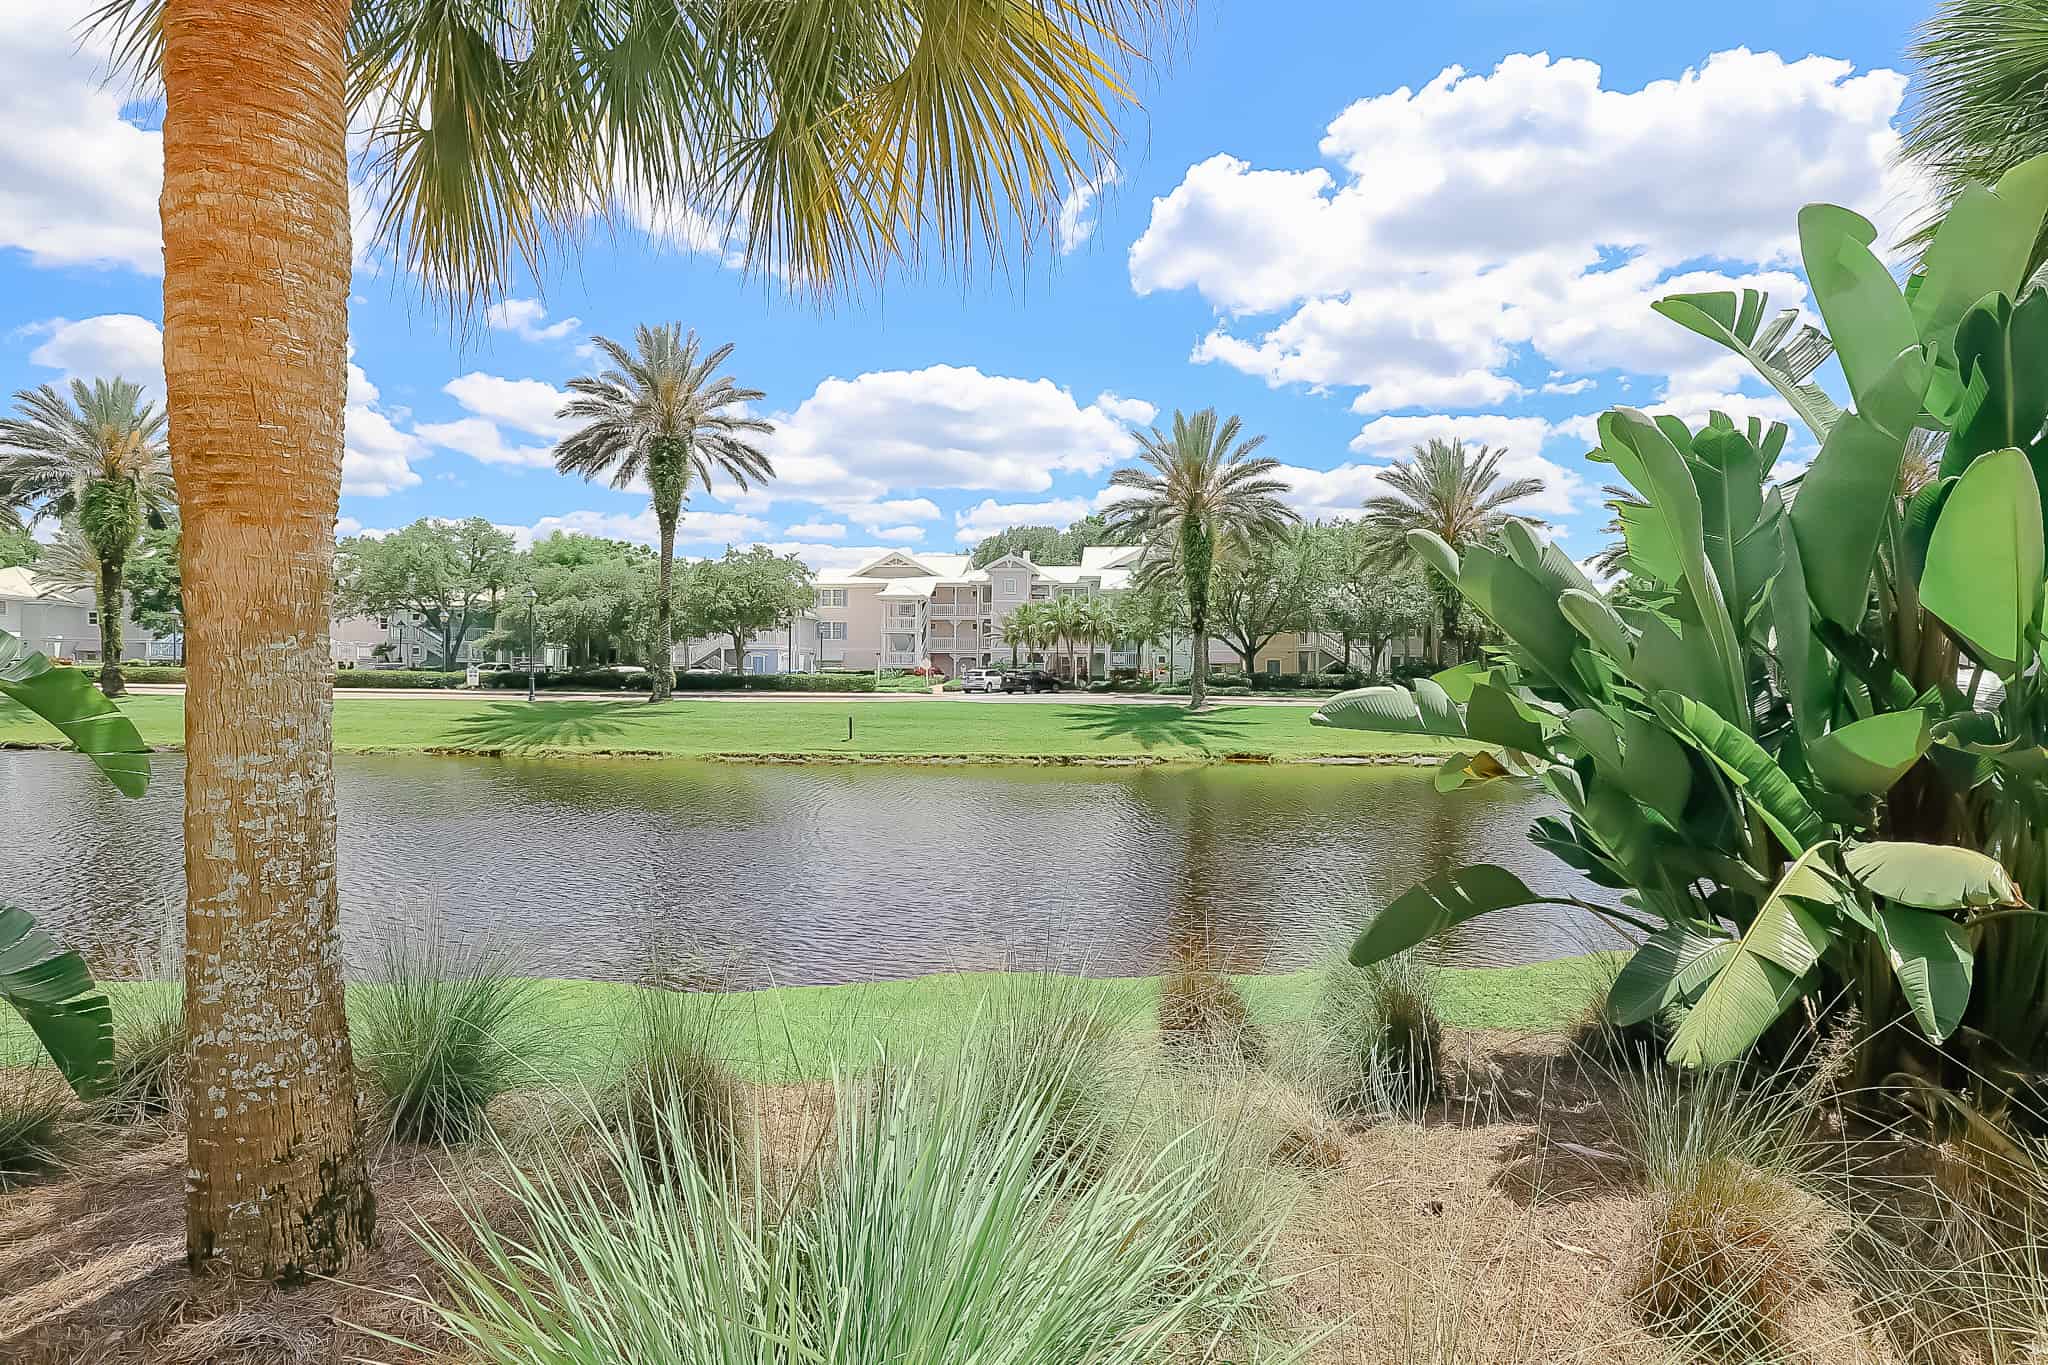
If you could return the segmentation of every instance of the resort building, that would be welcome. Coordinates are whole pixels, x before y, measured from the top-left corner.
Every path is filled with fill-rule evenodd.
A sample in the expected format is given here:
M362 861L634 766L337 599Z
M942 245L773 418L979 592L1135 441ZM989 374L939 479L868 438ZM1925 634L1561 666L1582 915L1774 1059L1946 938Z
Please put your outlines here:
M101 630L97 595L89 589L63 589L37 578L29 567L0 568L0 628L22 639L28 647L55 659L97 664L101 659ZM123 661L176 660L176 639L160 642L148 631L130 621L123 626Z
M819 641L819 620L815 612L802 614L787 625L758 633L746 642L736 665L730 636L707 636L676 644L672 657L678 669L721 672L734 671L757 674L819 671L822 665Z

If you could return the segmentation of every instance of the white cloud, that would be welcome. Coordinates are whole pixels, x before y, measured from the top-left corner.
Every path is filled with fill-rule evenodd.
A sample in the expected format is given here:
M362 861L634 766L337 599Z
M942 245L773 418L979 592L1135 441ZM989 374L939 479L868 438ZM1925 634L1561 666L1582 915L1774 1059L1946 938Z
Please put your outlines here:
M785 530L785 534L798 539L819 540L842 540L847 534L847 527L841 524L809 522L790 525Z
M481 372L471 372L449 381L442 389L467 411L475 415L555 442L575 431L575 423L555 416L558 410L570 397L567 393L537 379L509 379Z
M767 542L767 548L778 554L798 556L815 571L841 571L852 570L900 547L873 544L853 546L833 544L804 540L787 540Z
M1020 503L999 503L993 499L984 499L975 506L956 512L954 516L957 538L963 544L973 543L1014 525L1050 525L1062 529L1093 511L1091 500L1084 498L1060 498L1040 502Z
M523 548L557 531L612 538L650 545L658 545L659 527L651 507L632 513L601 512L587 509L543 517L528 528L508 527ZM754 517L731 513L686 510L677 532L677 546L721 551L727 543L750 546L771 530L769 524Z
M342 494L354 496L384 496L421 483L420 476L411 468L411 461L430 456L429 446L414 433L401 429L379 402L379 391L362 369L351 361L348 365L348 396L345 418Z
M1541 392L1546 395L1559 395L1574 396L1595 387L1596 381L1589 377L1583 377L1568 381L1553 379L1546 382L1541 386Z
M1097 396L1093 406L1117 420L1138 426L1149 425L1157 416L1159 410L1156 405L1142 399L1124 397L1110 391L1105 391Z
M1542 418L1495 415L1432 415L1428 416L1382 416L1370 421L1350 443L1350 450L1371 458L1398 460L1409 458L1415 446L1432 438L1461 439L1469 450L1482 445L1505 452L1499 470L1505 478L1534 477L1545 481L1546 491L1516 506L1533 514L1564 516L1577 510L1588 487L1582 474L1541 456L1542 445L1554 436L1569 435L1564 424L1554 425Z
M1893 168L1904 76L1816 56L1793 61L1740 49L1713 55L1700 67L1632 91L1606 88L1594 62L1512 55L1484 75L1450 67L1423 87L1358 99L1329 124L1319 149L1337 168L1265 169L1223 154L1191 166L1177 188L1154 202L1150 223L1129 254L1130 277L1137 292L1194 288L1226 317L1192 354L1282 384L1359 387L1358 412L1494 406L1525 393L1516 371L1532 352L1566 375L1611 370L1674 376L1715 362L1713 346L1649 312L1649 301L1666 293L1747 287L1768 288L1780 306L1801 304L1805 289L1792 273L1798 208L1815 199L1848 204L1890 225L1905 219L1919 191L1916 175ZM1278 313L1278 320L1246 326L1246 316Z
M492 422L478 417L468 417L447 422L418 424L414 429L419 437L437 446L464 454L483 463L531 468L554 468L555 459L551 446L521 446L508 443L499 427Z
M541 343L561 340L575 333L581 325L581 319L573 316L543 325L547 310L540 300L529 298L510 298L490 306L486 312L486 320L493 328L510 331L526 342Z
M117 266L155 276L163 270L157 201L162 177L162 137L121 118L122 93L104 81L105 54L101 46L80 46L78 25L97 7L91 0L50 0L46 3L0 5L0 52L6 53L6 79L0 81L0 157L0 248L19 248L36 266Z
M1070 253L1086 242L1093 234L1097 225L1096 208L1098 198L1104 189L1121 181L1120 171L1111 164L1093 178L1077 183L1063 199L1058 211L1056 224L1058 252L1063 255Z
M161 331L153 321L135 314L102 314L74 321L60 317L25 326L21 332L43 338L28 357L34 364L58 370L66 380L122 377L142 385L152 398L161 403L164 390Z
M872 532L878 539L892 543L909 543L923 540L925 533L923 528L913 524L893 527L876 529Z
M768 443L778 476L762 497L811 500L838 512L852 502L876 502L895 490L950 489L1044 492L1060 472L1096 473L1126 455L1131 440L1120 418L1099 405L1082 406L1053 382L984 374L976 368L939 365L916 371L875 371L851 379L827 378L790 414L777 418L777 431ZM935 506L919 516L938 516Z

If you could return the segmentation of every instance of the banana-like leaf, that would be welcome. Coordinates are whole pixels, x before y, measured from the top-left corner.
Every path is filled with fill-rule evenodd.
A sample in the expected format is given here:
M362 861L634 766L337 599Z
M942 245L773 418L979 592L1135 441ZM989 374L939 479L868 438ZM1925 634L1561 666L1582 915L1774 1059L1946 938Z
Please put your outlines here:
M1643 1022L1688 999L1720 970L1737 949L1737 940L1724 935L1712 934L1687 924L1674 923L1649 936L1618 973L1610 989L1607 1004L1608 1017L1622 1028Z
M1866 413L1883 402L1879 389L1900 353L1921 343L1909 304L1889 270L1870 248L1877 236L1875 227L1858 213L1833 204L1810 204L1799 213L1798 224L1802 256L1809 282L1857 408Z
M1674 295L1652 303L1653 310L1741 356L1780 394L1818 439L1824 439L1840 412L1835 404L1818 385L1806 380L1832 353L1832 342L1816 328L1799 322L1799 309L1783 309L1767 326L1761 323L1769 300L1762 291L1747 289L1741 291Z
M1624 503L1614 508L1628 552L1631 571L1674 587L1681 581L1682 565L1668 529L1654 508Z
M1918 760L1933 742L1931 723L1927 711L1916 709L1871 716L1854 722L1819 737L1807 746L1807 759L1816 777L1831 790L1850 796L1884 795Z
M1517 519L1508 521L1503 529L1502 538L1515 562L1550 589L1554 596L1570 590L1596 594L1598 589L1578 565L1553 542L1541 536L1527 523Z
M1771 615L1778 661L1788 700L1800 736L1810 739L1822 732L1831 709L1827 686L1828 660L1815 638L1811 603L1796 535L1787 517L1778 528L1782 554L1779 572L1772 585Z
M1922 604L1960 636L2001 678L2011 678L2032 657L2031 635L2041 616L2044 552L2040 496L2029 461L2020 450L2009 448L1978 456L1950 490L1930 540L1920 588Z
M1932 369L1921 347L1913 346L1898 354L1871 386L1859 408L1838 420L1800 485L1790 511L1809 592L1821 616L1850 630L1860 627L1868 608L1870 578L1881 534L1893 512L1908 434L1924 399Z
M73 746L90 758L124 795L139 797L146 789L149 775L148 750L132 722L88 681L78 669L54 667L45 655L29 650L17 637L0 630L0 694L9 697L54 726Z
M2018 295L2025 282L2024 271L2048 210L2048 156L2035 156L2006 172L1991 190L1976 185L1965 189L1950 205L1925 255L1925 268L1910 304L1919 334L1937 340L1957 325L1965 313L1990 294Z
M1453 792L1468 786L1500 780L1513 775L1490 750L1455 753L1446 758L1436 771L1433 782L1435 789L1441 793Z
M1459 585L1461 577L1461 563L1459 554L1440 537L1427 530L1417 529L1407 532L1405 539L1411 550L1426 562L1454 587Z
M1486 618L1522 648L1528 657L1560 686L1569 686L1574 676L1571 657L1579 638L1559 611L1557 591L1510 558L1484 546L1474 546L1462 556L1458 586L1465 598Z
M1473 688L1490 676L1493 670L1482 660L1473 659L1440 671L1430 676L1430 681L1440 688L1452 702L1462 706L1469 702Z
M1856 882L1887 901L1924 910L1943 911L2024 903L2019 889L2001 863L1976 849L1900 841L1875 841L1851 845L1844 852L1843 865Z
M1942 915L1889 903L1877 910L1876 925L1891 967L1922 1031L1935 1043L1943 1043L1961 1022L1971 994L1974 960L1964 926Z
M113 1060L113 1027L108 997L98 992L85 962L77 952L63 949L41 930L27 912L11 907L0 907L0 998L18 1012L40 1040L67 1081L81 1097L91 1098L111 1076Z
M2048 294L2036 291L2016 306L2003 294L1985 299L1965 312L1955 333L1956 360L1968 375L1981 379L1986 396L1954 432L1943 452L1943 472L1959 473L1983 453L2007 447L2032 449L2048 416Z
M1711 676L1697 680L1720 713L1731 722L1746 728L1750 721L1743 655L1724 594L1709 560L1701 499L1685 458L1658 427L1638 411L1618 407L1609 414L1614 420L1608 429L1638 456L1651 487L1649 498L1669 529L1683 566L1683 583L1715 665Z
M1672 729L1726 773L1789 853L1802 854L1826 838L1826 825L1782 768L1751 737L1722 720L1713 710L1679 693L1667 691L1653 697L1653 704Z
M1559 597L1559 608L1566 619L1599 652L1626 672L1633 657L1633 649L1628 628L1604 597L1595 592L1567 589Z
M1476 685L1465 711L1466 734L1471 738L1526 753L1549 756L1550 751L1548 729L1539 714L1524 706L1505 689L1489 684Z
M1675 829L1681 825L1692 788L1693 771L1682 747L1666 729L1640 713L1632 711L1623 713L1622 734L1624 747L1623 784L1630 795L1645 806L1661 814Z
M1831 907L1847 893L1824 860L1832 844L1818 844L1802 852L1761 905L1745 933L1683 1017L1669 1045L1668 1056L1675 1065L1695 1067L1720 1065L1739 1058L1801 993L1806 979L1832 941L1821 907Z
M1312 725L1380 733L1425 734L1451 738L1467 737L1461 717L1440 688L1430 683L1427 705L1417 704L1425 698L1420 686L1415 693L1398 686L1382 685L1343 692L1325 702L1309 717Z
M1764 473L1769 467L1762 451L1718 411L1693 439L1690 467L1700 499L1707 555L1733 616L1740 617L1743 607L1765 580L1746 581L1738 569L1737 547L1755 530L1764 512Z
M1493 910L1533 904L1553 904L1585 907L1581 901L1538 894L1510 871L1492 864L1478 864L1433 876L1404 893L1379 912L1352 948L1348 958L1356 966L1368 966L1400 953L1460 923Z

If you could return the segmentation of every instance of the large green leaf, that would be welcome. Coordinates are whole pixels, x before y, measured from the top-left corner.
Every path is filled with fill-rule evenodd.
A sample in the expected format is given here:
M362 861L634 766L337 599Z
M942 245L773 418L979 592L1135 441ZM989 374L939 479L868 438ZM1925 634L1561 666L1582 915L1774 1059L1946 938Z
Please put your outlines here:
M1945 916L1889 903L1878 910L1876 924L1891 967L1922 1031L1936 1044L1945 1041L1961 1021L1968 1004L1973 978L1973 957L1964 927Z
M1716 1066L1739 1058L1801 993L1805 979L1832 941L1828 925L1814 907L1834 906L1846 892L1824 860L1832 845L1818 844L1799 855L1761 906L1744 934L1681 1021L1667 1050L1670 1061L1683 1066Z
M2020 891L2000 862L1979 851L1960 847L1900 841L1875 841L1851 845L1844 852L1844 866L1853 878L1872 893L1902 905L1940 911L2023 903Z
M1518 876L1496 865L1479 864L1439 874L1406 891L1378 913L1350 951L1350 962L1362 967L1387 959L1473 917L1495 910L1530 904L1583 905L1572 899L1544 896L1532 890Z
M1916 709L1871 716L1854 722L1819 737L1808 746L1807 757L1814 774L1830 789L1851 796L1883 795L1917 762L1932 742L1931 720L1925 710Z
M1827 836L1825 824L1781 767L1750 736L1728 724L1707 706L1675 692L1665 691L1654 696L1653 703L1670 726L1731 778L1747 801L1790 853L1802 854Z
M1609 991L1607 1010L1609 1018L1622 1028L1645 1021L1683 1001L1714 975L1737 950L1737 940L1681 923L1668 925L1648 937L1618 973Z
M1761 291L1746 289L1741 291L1674 295L1655 301L1653 310L1743 357L1781 395L1817 438L1824 438L1839 414L1838 408L1819 386L1806 379L1831 354L1832 344L1818 329L1799 321L1799 309L1783 309L1768 325L1762 322L1769 298Z
M62 1074L81 1097L92 1097L111 1075L113 1039L111 1011L107 998L97 991L86 964L77 952L62 949L21 909L0 906L0 998L19 1013L46 1048Z
M1907 439L1926 392L1932 368L1917 345L1896 355L1855 412L1847 413L1836 423L1801 483L1790 510L1809 593L1822 616L1849 629L1859 628L1867 611L1870 577L1881 535L1894 508Z
M1681 824L1692 786L1693 772L1684 750L1665 728L1637 711L1624 712L1621 726L1624 746L1623 785L1636 800L1663 816L1675 828Z
M1633 655L1628 629L1609 603L1597 593L1567 589L1560 597L1559 606L1563 615L1600 653L1614 662L1626 672Z
M1454 707L1450 707L1446 699L1440 706L1436 700L1443 697L1442 689L1432 684L1431 705L1426 709L1418 704L1418 695L1398 686L1382 685L1343 692L1322 704L1309 718L1312 725L1381 733L1430 734L1442 737L1464 737L1465 731Z
M0 694L9 697L54 726L77 749L88 756L126 796L141 796L146 789L149 775L148 750L133 724L76 669L55 667L42 653L31 651L17 637L0 630Z
M1964 314L1989 294L2018 295L2024 282L2025 268L2048 210L2048 156L2036 156L2004 173L1994 190L1972 185L1951 203L1924 257L1925 268L1910 305L1920 335L1937 340L1957 325Z
M2029 638L2040 618L2044 560L2040 494L2024 453L2010 447L1977 457L1949 492L1929 543L1920 594L1924 606L1953 630L2001 677L2010 678L2033 654Z
M1549 755L1548 730L1539 714L1524 706L1506 689L1482 683L1474 688L1465 713L1466 732L1470 738L1531 754Z
M1984 396L1952 436L1943 454L1943 470L1958 474L1981 454L2010 446L2029 450L2035 443L2048 416L2048 295L2038 291L2016 306L2002 294L1985 299L1965 312L1955 333L1956 358L1966 373L1982 379Z
M1868 220L1844 207L1813 203L1802 210L1798 220L1802 257L1812 291L1857 407L1865 412L1882 401L1878 394L1886 374L1902 351L1918 346L1920 338L1908 303L1886 265L1870 250L1877 231Z
M1571 656L1579 638L1558 609L1559 591L1505 555L1483 546L1475 546L1463 553L1458 586L1468 601L1488 620L1522 647L1529 659L1560 686L1568 686L1573 678Z
M1785 691L1799 734L1809 738L1820 733L1827 721L1830 709L1827 685L1827 660L1814 635L1811 603L1796 535L1787 518L1778 529L1782 551L1780 570L1772 586L1771 616L1777 657Z
M1404 538L1411 550L1440 574L1454 587L1459 584L1461 577L1460 557L1456 550L1435 533L1422 529L1408 531Z

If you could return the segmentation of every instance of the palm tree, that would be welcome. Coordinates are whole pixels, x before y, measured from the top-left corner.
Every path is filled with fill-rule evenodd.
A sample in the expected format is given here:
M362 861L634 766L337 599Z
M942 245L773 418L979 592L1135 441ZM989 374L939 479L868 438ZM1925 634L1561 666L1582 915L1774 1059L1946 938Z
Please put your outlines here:
M1127 70L1176 27L1183 0L1064 0L1057 4L935 6L920 0L845 0L823 22L818 5L542 0L512 6L393 0L109 0L98 13L119 65L162 89L163 358L182 512L190 685L186 715L188 1253L246 1276L285 1277L340 1268L369 1234L374 1210L362 1159L338 942L328 626L347 381L351 130L364 137L380 234L402 268L465 325L520 278L544 278L579 230L610 205L657 205L730 230L749 269L824 299L909 258L964 263L1048 236L1064 193L1115 158Z
M101 637L99 687L109 698L125 692L120 666L124 634L126 561L148 520L163 521L172 515L176 501L165 440L166 414L143 400L140 386L118 378L71 381L69 399L51 384L14 394L16 416L0 420L0 501L75 526L97 562L96 582Z
M1219 547L1247 547L1281 532L1300 518L1279 499L1290 485L1274 476L1279 461L1254 455L1265 437L1241 438L1241 421L1236 415L1221 421L1212 407L1189 416L1176 410L1170 435L1156 427L1138 436L1143 467L1123 467L1112 473L1111 486L1128 492L1105 510L1106 527L1146 545L1145 575L1176 574L1187 598L1193 654L1189 707L1205 705L1209 639L1208 615L1212 572Z
M1110 653L1119 637L1117 617L1112 604L1103 597L1089 597L1081 603L1081 637L1089 647L1090 672L1092 677L1092 657L1094 647L1100 645L1104 651L1104 664L1103 677L1107 679L1110 669Z
M1910 54L1919 66L1914 79L1918 95L1900 154L1930 172L1936 194L1916 237L1924 245L1956 197L1968 186L1994 184L2005 172L2048 149L2048 104L2041 95L2048 82L2048 10L2039 4L2000 0L1946 0L1923 25ZM2028 263L2029 276L2048 259L2048 228L2044 228Z
M568 386L574 396L557 412L560 418L581 420L582 427L557 445L557 471L589 478L609 472L613 488L625 488L645 478L660 533L650 703L667 701L673 688L673 565L676 528L692 485L709 489L714 467L744 489L773 477L771 460L745 437L772 434L772 424L745 414L744 405L764 398L763 391L741 388L719 371L734 349L730 342L703 356L696 333L673 323L658 327L637 326L633 352L600 335L592 340L613 366L595 376L570 379Z
M1542 494L1546 486L1540 478L1503 479L1499 467L1507 452L1483 446L1469 454L1461 438L1432 438L1413 447L1410 460L1394 464L1380 478L1390 491L1367 499L1360 523L1386 546L1386 568L1412 565L1414 556L1406 537L1411 530L1429 531L1458 552L1494 539L1513 517L1508 505ZM1437 662L1443 663L1443 644L1458 643L1462 600L1455 587L1432 574L1431 583L1437 595L1440 621Z
M1027 601L1014 608L1003 621L1001 628L1001 640L1011 648L1013 667L1020 663L1020 650L1039 646L1044 626L1043 604Z

